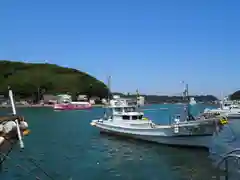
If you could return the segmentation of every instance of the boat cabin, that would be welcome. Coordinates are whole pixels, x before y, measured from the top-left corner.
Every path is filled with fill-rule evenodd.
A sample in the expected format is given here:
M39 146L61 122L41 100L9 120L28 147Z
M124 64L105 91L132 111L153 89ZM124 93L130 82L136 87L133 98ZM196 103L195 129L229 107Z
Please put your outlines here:
M109 107L106 109L106 113L105 118L116 120L142 120L143 118L143 113L137 110L138 109L134 106L123 106L119 107L115 106L117 107Z

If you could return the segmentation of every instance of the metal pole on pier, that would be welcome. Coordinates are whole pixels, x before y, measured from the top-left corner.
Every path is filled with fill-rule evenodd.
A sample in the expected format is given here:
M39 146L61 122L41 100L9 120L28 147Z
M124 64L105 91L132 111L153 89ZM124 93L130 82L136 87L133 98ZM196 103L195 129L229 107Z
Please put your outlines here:
M18 140L19 138L20 148L24 149L22 148L24 148L24 144L22 138L19 125L17 118L15 121L17 130ZM12 108L13 114L14 115L16 115L16 111L15 104L13 98L13 94L11 89L9 85L8 88L9 92L9 96Z

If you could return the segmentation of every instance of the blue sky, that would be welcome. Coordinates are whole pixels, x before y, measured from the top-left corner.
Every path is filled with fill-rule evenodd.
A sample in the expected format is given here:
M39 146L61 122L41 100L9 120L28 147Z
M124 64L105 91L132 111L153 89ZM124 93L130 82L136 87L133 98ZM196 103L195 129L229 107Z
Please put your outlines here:
M86 1L76 0L43 0L39 1L27 0L21 1L15 0L0 1L0 59L7 59L34 62L48 62L75 68L87 72L101 80L106 81L107 75L112 75L112 91L133 92L138 88L142 93L155 94L176 94L182 91L183 85L179 82L183 80L189 83L190 93L195 94L213 94L217 96L230 93L240 88L239 84L240 72L240 27L239 23L240 15L239 11L240 2L228 0L167 0L90 0Z

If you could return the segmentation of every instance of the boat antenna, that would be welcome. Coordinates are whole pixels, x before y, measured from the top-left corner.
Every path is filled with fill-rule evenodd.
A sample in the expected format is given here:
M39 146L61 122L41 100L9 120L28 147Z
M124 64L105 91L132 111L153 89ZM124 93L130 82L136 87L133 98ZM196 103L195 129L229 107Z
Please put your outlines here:
M18 120L17 118L15 121L17 130L18 140L19 138L20 148L22 149L24 148L24 144L22 138L19 125ZM12 108L13 114L15 117L16 115L16 110L14 101L13 96L12 90L11 90L10 86L8 86L9 94L9 96Z

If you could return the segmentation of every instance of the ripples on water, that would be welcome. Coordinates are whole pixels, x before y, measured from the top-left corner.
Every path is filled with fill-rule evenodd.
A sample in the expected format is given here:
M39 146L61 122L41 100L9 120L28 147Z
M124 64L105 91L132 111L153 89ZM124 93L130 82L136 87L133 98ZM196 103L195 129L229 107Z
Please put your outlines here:
M104 134L99 134L98 130L89 125L91 120L101 117L103 111L100 107L90 111L71 111L55 112L47 108L40 108L38 109L21 109L20 113L24 115L28 119L32 134L25 139L26 149L20 153L18 147L14 149L10 156L13 160L6 161L3 172L0 176L0 180L30 180L37 176L44 180L47 179L41 171L29 162L28 158L32 158L44 169L57 180L77 180L81 179L86 180L117 179L126 180L130 179L139 180L207 180L216 179L217 171L212 167L212 162L208 157L208 152L203 150L171 147L125 138L111 136ZM160 123L166 123L169 111L153 111L146 112L146 116ZM32 175L31 175L15 165L19 164L27 169Z

